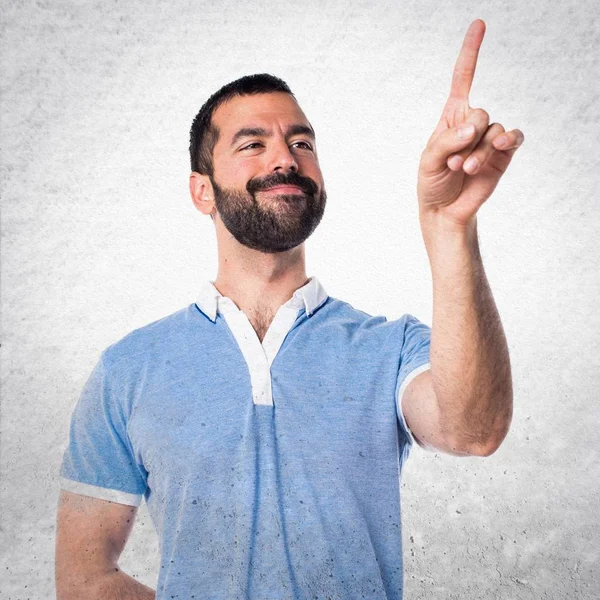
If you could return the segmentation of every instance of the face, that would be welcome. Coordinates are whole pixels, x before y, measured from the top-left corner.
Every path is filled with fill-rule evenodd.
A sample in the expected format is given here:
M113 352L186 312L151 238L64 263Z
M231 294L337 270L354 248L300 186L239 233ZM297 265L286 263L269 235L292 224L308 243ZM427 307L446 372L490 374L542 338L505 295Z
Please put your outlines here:
M288 94L278 92L237 97L220 106L213 115L213 124L219 128L219 137L213 152L214 177L210 178L213 188L216 207L223 224L239 243L264 253L276 253L289 250L303 243L312 233L322 219L326 203L326 193L316 153L315 141L308 121L295 100Z

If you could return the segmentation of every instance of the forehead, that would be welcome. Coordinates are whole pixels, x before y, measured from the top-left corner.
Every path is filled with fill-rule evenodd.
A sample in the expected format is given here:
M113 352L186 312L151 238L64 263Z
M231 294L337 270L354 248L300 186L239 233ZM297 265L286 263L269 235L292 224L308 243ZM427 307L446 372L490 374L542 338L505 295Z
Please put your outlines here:
M218 107L213 114L212 122L220 131L218 144L227 143L240 127L261 126L269 129L279 125L283 126L295 123L300 123L309 126L308 120L293 97L286 93L280 92L275 93L236 96Z

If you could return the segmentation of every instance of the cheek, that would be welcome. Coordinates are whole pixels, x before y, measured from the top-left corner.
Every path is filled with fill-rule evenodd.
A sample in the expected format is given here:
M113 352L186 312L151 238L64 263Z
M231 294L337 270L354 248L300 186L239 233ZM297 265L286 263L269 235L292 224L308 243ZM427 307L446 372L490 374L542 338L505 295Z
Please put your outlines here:
M301 174L304 174L312 179L322 187L323 179L321 171L319 165L314 158L298 159L298 163Z
M227 187L241 188L246 186L247 182L258 174L256 164L249 159L244 159L221 167L219 174L222 181Z
M324 182L322 174L320 169L317 165L317 167L312 166L314 167L308 172L308 176L312 178L319 186L322 189L324 186Z

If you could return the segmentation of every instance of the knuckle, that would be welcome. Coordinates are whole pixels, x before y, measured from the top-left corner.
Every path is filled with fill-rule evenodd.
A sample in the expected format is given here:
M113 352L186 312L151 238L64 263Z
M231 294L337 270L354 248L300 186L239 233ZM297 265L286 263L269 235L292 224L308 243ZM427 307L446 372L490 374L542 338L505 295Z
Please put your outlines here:
M487 135L489 138L493 138L497 136L502 133L505 133L505 129L501 124L497 123L493 123L489 125Z
M475 108L474 111L475 115L477 119L483 122L489 123L490 117L489 113L483 109L481 108Z

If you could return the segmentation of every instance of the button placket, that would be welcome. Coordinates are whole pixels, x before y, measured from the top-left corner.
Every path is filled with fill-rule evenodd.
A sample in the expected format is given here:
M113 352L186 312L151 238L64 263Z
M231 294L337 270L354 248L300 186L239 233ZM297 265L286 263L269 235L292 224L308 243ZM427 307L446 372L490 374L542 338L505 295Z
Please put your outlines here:
M245 359L249 370L254 404L261 405L273 405L271 386L270 366L264 349L247 317L243 311L225 312L223 316L232 332Z
M268 361L269 368L271 367L274 360L282 345L285 338L289 332L298 315L299 309L293 306L287 306L283 305L278 310L266 334L262 344Z
M285 339L298 317L300 310L304 307L310 315L307 302L315 305L319 296L307 300L308 289L305 285L302 292L297 290L291 299L278 309L261 343L247 316L231 299L220 294L211 280L202 293L197 304L214 323L219 313L224 319L246 361L250 376L254 404L273 406L273 398L271 374L271 366ZM317 290L322 290L316 278L311 278L312 286L318 286ZM326 293L322 291L323 300L327 298Z

